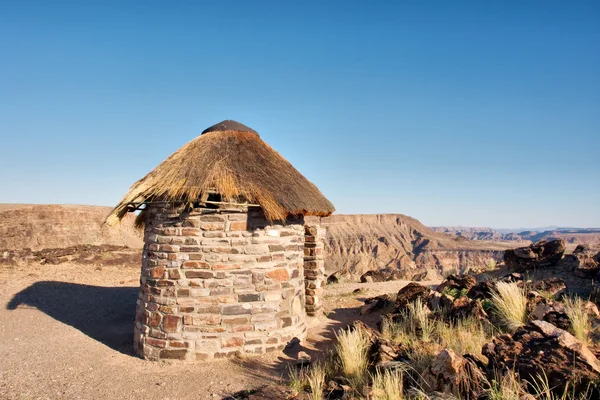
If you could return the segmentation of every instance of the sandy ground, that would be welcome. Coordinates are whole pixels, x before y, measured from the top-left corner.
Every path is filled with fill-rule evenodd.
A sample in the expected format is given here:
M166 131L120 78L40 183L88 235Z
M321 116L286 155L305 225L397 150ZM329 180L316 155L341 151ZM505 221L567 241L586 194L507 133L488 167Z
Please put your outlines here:
M301 350L317 355L328 346L334 330L346 325L358 316L358 309L364 298L383 293L394 293L407 282L392 282L369 284L339 284L328 286L325 298L326 316L310 322L309 336L303 343L282 353L247 359L239 359L196 364L176 364L149 362L139 359L131 353L133 324L139 271L135 268L102 267L69 265L33 265L24 267L0 267L0 399L104 399L108 398L147 399L224 398L238 391L255 388L284 376L288 365ZM359 294L351 293L355 288L362 288Z

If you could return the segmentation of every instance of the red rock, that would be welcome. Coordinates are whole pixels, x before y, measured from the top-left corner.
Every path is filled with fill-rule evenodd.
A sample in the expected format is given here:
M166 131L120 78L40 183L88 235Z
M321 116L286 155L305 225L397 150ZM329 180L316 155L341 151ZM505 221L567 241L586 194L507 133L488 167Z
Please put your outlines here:
M277 269L266 273L266 276L272 279L279 281L288 281L290 278L287 269Z

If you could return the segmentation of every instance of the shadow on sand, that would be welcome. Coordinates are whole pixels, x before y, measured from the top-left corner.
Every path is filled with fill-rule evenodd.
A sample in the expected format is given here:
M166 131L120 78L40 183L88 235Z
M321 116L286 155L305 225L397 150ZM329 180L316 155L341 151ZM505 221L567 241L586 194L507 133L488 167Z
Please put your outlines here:
M79 330L88 336L119 352L129 355L133 355L133 330L135 318L135 308L138 291L138 287L103 287L53 281L41 281L34 284L16 294L8 304L7 309L16 311L19 307L26 306L34 307L55 319Z

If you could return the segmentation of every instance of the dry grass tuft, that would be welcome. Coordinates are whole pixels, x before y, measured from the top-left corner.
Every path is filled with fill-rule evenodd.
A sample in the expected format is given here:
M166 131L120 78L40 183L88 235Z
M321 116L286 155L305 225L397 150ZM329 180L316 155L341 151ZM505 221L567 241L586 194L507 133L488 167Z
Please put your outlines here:
M585 301L578 297L570 298L565 299L566 312L572 324L572 330L575 337L584 343L589 343L588 333L592 330L591 322L587 311L584 306Z
M442 347L451 349L458 354L472 354L482 357L481 350L484 344L490 341L494 334L494 329L489 323L485 323L472 318L458 320L454 325L450 325L442 321L437 321L435 330L436 338Z
M306 374L304 368L299 369L293 366L288 366L288 382L289 380L288 386L293 390L294 394L298 394L304 391L304 390L308 385L306 378Z
M352 331L348 330L341 330L336 334L337 340L336 348L340 359L342 372L344 376L352 382L354 388L359 389L366 383L368 362L368 351L370 343L368 337L362 329L359 328Z
M306 380L311 392L309 398L312 400L323 400L323 390L325 382L325 369L322 364L316 363L311 367L309 372L306 375Z
M372 379L373 400L400 400L404 399L403 390L403 375L401 371L387 369L389 370L382 371L378 370Z
M490 387L487 391L488 400L520 400L521 396L523 392L519 381L514 372L509 370L505 375L496 374L496 378L490 383Z
M494 306L496 314L500 320L504 328L510 331L514 331L519 327L525 324L527 320L527 314L526 305L527 301L525 291L515 283L496 282L497 293L492 293L492 302Z

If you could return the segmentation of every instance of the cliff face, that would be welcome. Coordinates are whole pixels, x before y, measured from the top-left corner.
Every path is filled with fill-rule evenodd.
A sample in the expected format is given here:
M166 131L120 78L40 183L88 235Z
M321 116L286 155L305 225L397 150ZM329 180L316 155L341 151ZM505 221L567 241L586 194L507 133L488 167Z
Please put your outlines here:
M484 266L493 260L501 261L504 250L513 246L509 244L484 241L472 241L459 237L453 237L431 230L415 219L401 214L384 214L382 215L336 215L321 219L321 225L327 228L326 269L329 274L340 270L352 280L358 279L365 271L387 268L399 271L401 275L408 279L414 275L434 268L441 274L452 272L463 272L471 268Z
M15 250L28 248L34 251L53 248L63 248L80 245L108 245L125 246L133 248L142 248L142 233L133 229L133 215L127 216L120 227L113 228L103 225L103 220L110 211L110 207L67 205L22 205L0 204L0 250Z

